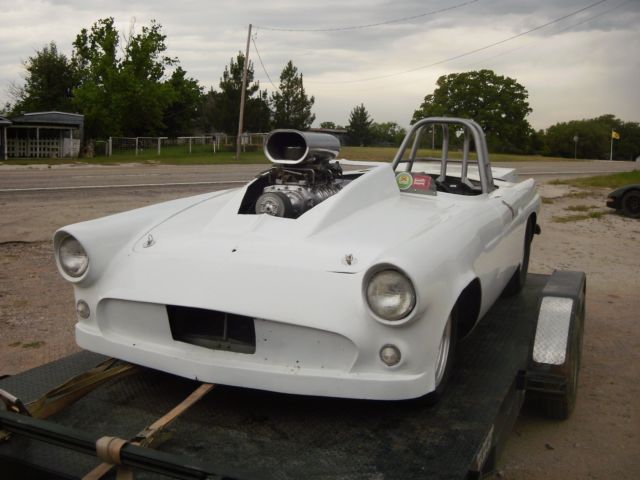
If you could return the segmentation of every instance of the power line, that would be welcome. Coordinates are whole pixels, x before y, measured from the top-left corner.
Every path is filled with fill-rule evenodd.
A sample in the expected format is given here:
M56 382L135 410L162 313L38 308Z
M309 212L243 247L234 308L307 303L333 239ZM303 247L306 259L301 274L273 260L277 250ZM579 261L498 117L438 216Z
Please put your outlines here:
M586 19L553 32L554 35L561 33L574 28L581 25L589 22L605 15L623 6L632 0L626 0L611 8L605 10ZM522 49L532 44L534 42L532 41L517 47L513 49L496 54L481 60L471 65L477 65L504 55L506 55Z
M278 89L273 82L269 74L266 69L256 44L255 39L257 35L254 35L252 38L253 45L256 53L259 59L259 61L266 76L273 88L277 91Z
M442 64L465 57L510 41L539 30L594 7L610 0L598 0L598 1L574 11L570 13L520 33L478 48L441 60L429 64L398 72L353 80L335 81L330 82L314 81L312 80L308 83L319 84L340 84L357 83L388 78L414 72Z
M376 23L361 25L326 28L287 28L264 26L256 26L261 29L272 31L295 32L330 32L363 29L407 21L433 15L456 9L475 3L480 0L470 0L465 2L448 7L443 8L412 16L404 17Z

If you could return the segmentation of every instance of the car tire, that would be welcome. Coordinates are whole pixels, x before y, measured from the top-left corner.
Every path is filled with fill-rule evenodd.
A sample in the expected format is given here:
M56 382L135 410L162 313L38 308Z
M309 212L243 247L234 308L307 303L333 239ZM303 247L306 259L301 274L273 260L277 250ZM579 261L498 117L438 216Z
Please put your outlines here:
M640 191L636 190L630 190L624 194L621 201L622 211L625 216L632 218L640 218Z
M505 288L503 293L507 296L515 295L522 291L526 283L529 263L531 246L534 230L534 221L531 217L527 223L524 239L523 254L520 265L516 270Z
M435 390L420 398L422 404L429 405L434 405L440 400L445 390L450 377L454 364L457 339L457 304L450 315L445 326L441 340L436 365L436 369Z

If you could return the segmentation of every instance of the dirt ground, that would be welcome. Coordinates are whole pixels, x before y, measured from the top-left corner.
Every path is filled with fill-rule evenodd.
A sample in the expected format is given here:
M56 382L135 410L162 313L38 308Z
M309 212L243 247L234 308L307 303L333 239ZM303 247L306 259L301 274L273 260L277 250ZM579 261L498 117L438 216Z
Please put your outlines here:
M640 222L607 212L603 201L607 192L602 190L585 191L567 187L542 184L539 189L544 199L540 222L543 234L534 239L530 271L536 273L549 273L554 269L581 270L587 272L587 313L582 369L580 375L577 406L572 418L563 422L549 421L524 408L493 478L518 479L553 479L576 478L601 479L634 479L640 477L640 323ZM2 211L0 247L0 375L14 374L77 351L73 336L75 318L72 289L57 273L49 240L52 234L51 225L61 225L143 205L164 199L162 194L125 195L118 193L93 199L55 199L44 201L38 197L0 197L0 207ZM571 215L587 215L593 212L606 212L598 218L566 219Z

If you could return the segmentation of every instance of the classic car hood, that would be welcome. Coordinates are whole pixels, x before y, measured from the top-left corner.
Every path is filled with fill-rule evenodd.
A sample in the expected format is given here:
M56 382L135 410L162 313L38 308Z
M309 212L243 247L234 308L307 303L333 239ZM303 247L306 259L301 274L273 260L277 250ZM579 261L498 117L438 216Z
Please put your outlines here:
M296 219L281 218L268 215L237 214L246 188L235 190L199 203L167 219L147 232L135 242L134 250L141 254L157 254L170 255L182 252L206 252L207 258L217 261L260 264L297 265L331 271L354 273L368 266L387 250L392 249L399 243L434 227L453 215L465 201L460 196L460 201L452 200L451 196L401 195L396 185L394 173L388 164L374 168L349 184L341 191ZM346 257L350 255L354 258L349 261Z

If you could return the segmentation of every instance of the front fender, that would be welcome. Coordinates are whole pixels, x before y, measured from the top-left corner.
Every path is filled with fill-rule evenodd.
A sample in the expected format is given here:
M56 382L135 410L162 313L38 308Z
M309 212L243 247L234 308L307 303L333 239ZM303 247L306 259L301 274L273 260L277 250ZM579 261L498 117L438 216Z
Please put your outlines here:
M137 209L63 227L55 232L53 239L54 250L59 270L63 277L81 287L87 287L93 284L109 267L112 259L124 248L128 248L129 244L160 223L170 217L226 192L211 193L175 200ZM70 278L60 268L58 253L60 243L67 234L75 237L82 245L89 257L89 267L84 276L79 279Z

